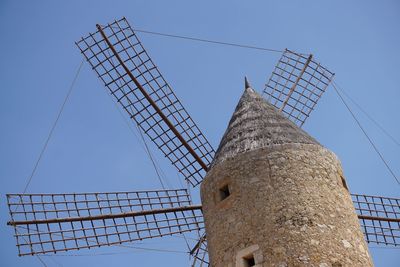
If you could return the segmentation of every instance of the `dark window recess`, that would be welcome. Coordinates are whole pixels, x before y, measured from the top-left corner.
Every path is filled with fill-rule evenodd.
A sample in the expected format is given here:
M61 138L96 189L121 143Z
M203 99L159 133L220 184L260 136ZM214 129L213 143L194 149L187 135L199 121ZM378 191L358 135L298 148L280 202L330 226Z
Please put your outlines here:
M255 262L254 255L252 254L243 258L244 262L244 266L247 267L255 266Z
M346 181L343 176L340 176L343 187L347 190L349 190L347 185Z
M220 201L221 201L227 198L228 196L229 198L230 193L229 186L227 185L225 185L219 189L219 195Z

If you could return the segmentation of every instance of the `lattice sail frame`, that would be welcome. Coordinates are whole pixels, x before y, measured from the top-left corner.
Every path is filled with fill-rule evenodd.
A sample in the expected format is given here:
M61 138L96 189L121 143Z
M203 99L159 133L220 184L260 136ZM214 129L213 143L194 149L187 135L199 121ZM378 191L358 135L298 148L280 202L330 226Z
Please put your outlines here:
M194 186L198 185L202 180L214 156L214 150L187 112L146 51L126 19L123 18L105 26L97 25L98 30L81 39L76 43L82 53L115 99L138 125L143 132L150 138L185 178Z
M190 254L192 258L192 267L205 267L209 266L209 260L207 242L206 235L204 232L199 238L198 242L196 243L194 247L190 252Z
M264 97L287 117L297 125L301 127L309 116L313 109L333 78L334 74L314 60L312 55L304 55L285 49L269 79L265 86L263 93Z
M197 231L204 228L201 206L192 205L188 191L184 188L174 190L141 191L133 192L88 193L70 194L11 194L7 195L11 220L8 224L14 226L17 246L20 256L49 253L110 245L116 245L128 242L182 233L190 231Z
M372 196L353 194L352 195L353 202L360 221L361 228L364 234L366 241L369 243L383 244L391 246L400 246L400 199L377 196Z

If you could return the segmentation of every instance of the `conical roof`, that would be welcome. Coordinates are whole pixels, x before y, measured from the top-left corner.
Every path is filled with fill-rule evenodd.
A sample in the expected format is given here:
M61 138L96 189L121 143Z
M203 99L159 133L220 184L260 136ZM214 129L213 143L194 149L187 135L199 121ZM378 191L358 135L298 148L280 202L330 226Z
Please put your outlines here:
M251 88L247 79L245 79L245 90L238 103L216 153L213 164L215 164L240 153L246 152L266 147L277 144L299 143L304 144L317 144L319 143L291 121L282 115L282 113L269 103Z

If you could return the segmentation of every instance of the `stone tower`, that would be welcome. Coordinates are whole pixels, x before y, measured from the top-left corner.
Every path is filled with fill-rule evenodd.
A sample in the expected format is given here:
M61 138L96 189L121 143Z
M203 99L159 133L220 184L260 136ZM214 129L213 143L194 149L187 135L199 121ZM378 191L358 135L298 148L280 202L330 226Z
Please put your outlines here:
M337 157L289 120L253 90L246 81L246 88L235 110L220 144L211 167L201 186L201 192L210 260L213 267L226 267L269 266L286 267L297 266L336 267L373 266L342 171L341 165Z

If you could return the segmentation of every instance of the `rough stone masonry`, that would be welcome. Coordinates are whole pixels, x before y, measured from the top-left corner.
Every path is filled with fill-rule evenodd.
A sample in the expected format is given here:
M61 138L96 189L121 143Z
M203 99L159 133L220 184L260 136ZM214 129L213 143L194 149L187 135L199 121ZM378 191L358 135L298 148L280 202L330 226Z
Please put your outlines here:
M337 157L289 120L248 86L241 98L225 132L211 167L201 186L201 193L211 266L220 267L274 266L279 267L310 266L323 267L358 266L362 267L373 266L342 171L341 165Z

